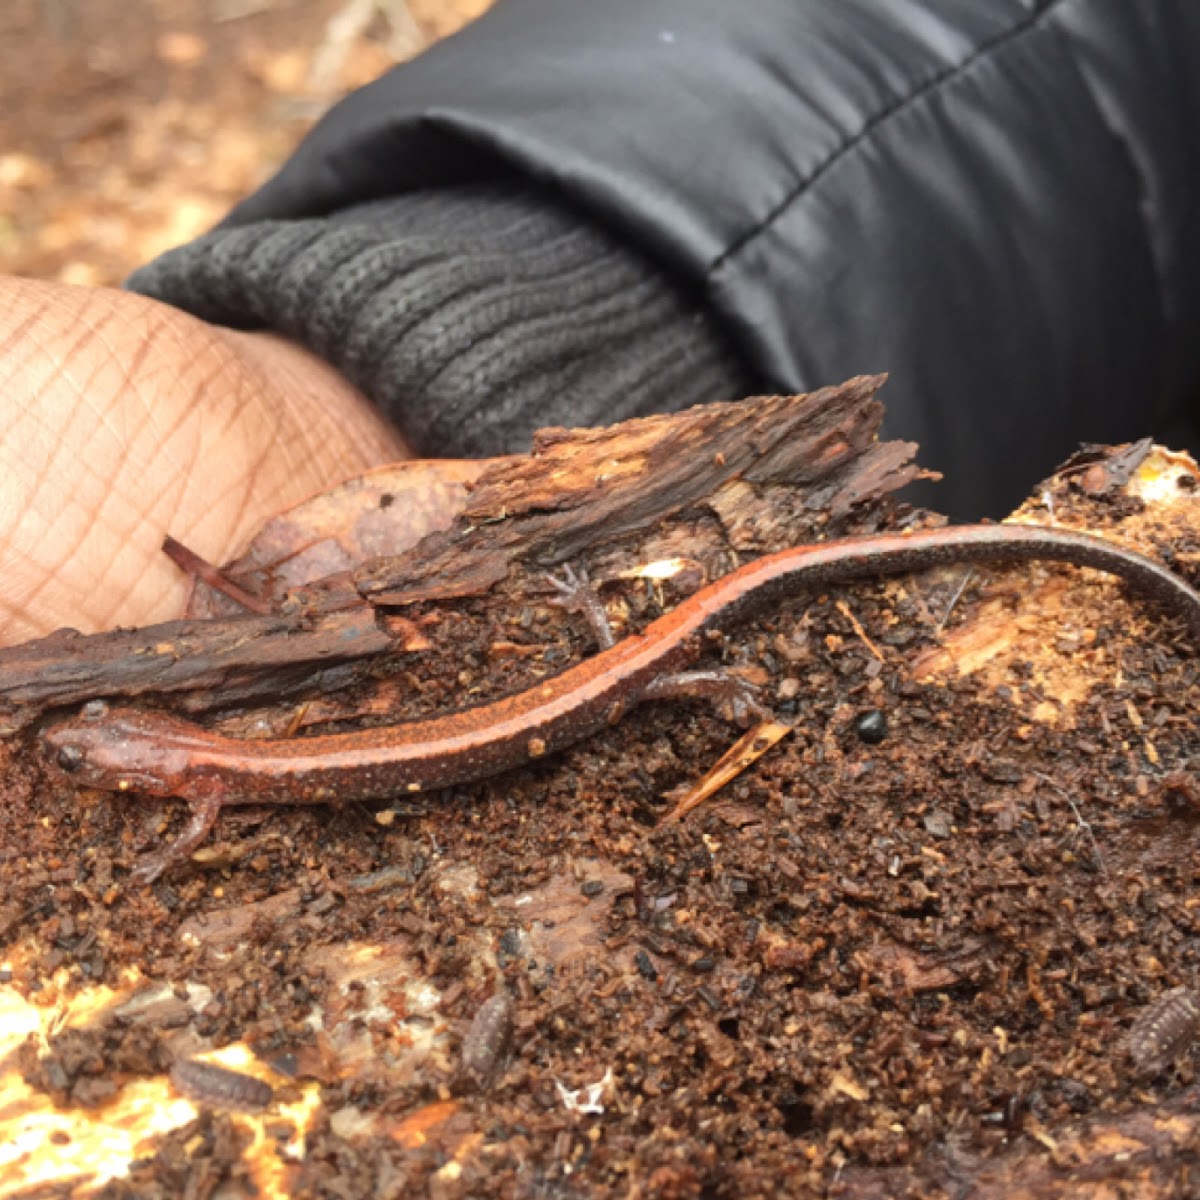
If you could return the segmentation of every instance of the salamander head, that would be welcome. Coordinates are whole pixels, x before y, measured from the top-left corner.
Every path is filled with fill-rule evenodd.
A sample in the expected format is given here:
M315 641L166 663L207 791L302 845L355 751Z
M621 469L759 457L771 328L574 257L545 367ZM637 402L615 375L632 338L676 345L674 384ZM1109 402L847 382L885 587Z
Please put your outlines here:
M164 796L173 794L190 761L185 740L174 735L176 727L186 728L170 716L128 708L112 708L100 700L86 704L78 716L48 727L41 736L51 766L78 785L116 791L135 791Z

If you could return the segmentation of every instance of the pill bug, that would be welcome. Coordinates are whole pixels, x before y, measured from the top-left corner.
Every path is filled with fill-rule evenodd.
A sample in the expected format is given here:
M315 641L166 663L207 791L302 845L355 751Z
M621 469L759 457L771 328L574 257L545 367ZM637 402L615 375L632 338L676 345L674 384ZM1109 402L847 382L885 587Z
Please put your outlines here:
M181 1094L199 1104L212 1107L253 1111L267 1107L275 1097L272 1087L264 1081L252 1076L210 1063L187 1059L179 1059L171 1066L170 1081Z
M1190 987L1182 986L1165 992L1140 1012L1131 1026L1127 1043L1130 1056L1139 1072L1149 1075L1160 1073L1190 1047L1200 1033L1200 999Z
M464 1037L461 1050L462 1067L466 1073L481 1081L488 1079L507 1050L512 1031L513 1006L507 992L501 991L489 998L477 1011Z

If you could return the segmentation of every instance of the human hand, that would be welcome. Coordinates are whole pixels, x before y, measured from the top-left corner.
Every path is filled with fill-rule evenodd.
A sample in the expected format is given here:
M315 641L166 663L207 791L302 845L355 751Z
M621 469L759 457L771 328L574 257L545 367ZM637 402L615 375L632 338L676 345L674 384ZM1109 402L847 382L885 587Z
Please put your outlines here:
M273 514L372 466L411 456L403 440L353 387L324 362L281 337L216 328L152 300L117 290L85 288L0 277L0 646L70 626L86 631L167 620L181 613L188 582L160 550L167 532L212 562L226 561Z

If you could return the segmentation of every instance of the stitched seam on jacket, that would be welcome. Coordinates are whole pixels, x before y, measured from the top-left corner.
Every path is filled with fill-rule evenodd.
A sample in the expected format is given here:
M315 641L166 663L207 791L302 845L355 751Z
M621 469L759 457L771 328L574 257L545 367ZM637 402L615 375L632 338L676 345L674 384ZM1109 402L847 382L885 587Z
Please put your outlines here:
M866 121L864 125L833 150L812 172L789 191L783 199L756 224L722 252L707 269L704 277L709 278L729 260L737 255L750 243L769 229L810 189L835 165L870 137L891 118L958 77L980 60L1016 38L1022 36L1060 6L1065 0L1048 0L1025 18L996 36L980 44L963 59L940 72L914 90L903 95Z

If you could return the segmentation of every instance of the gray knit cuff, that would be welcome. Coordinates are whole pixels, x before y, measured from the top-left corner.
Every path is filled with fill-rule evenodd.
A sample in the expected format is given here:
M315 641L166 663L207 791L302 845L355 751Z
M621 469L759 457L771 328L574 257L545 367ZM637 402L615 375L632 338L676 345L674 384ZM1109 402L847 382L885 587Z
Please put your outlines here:
M627 417L739 396L753 390L756 382L704 310L654 266L578 216L521 187L492 184L402 195L315 219L272 221L221 229L162 256L134 274L126 285L218 325L272 330L303 344L331 363L383 409L420 453L433 456L491 455L527 449L532 432L543 425L602 425Z

